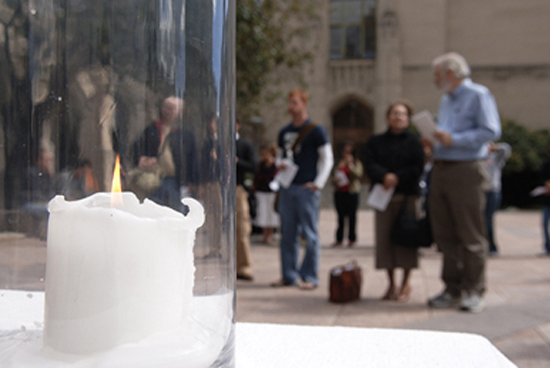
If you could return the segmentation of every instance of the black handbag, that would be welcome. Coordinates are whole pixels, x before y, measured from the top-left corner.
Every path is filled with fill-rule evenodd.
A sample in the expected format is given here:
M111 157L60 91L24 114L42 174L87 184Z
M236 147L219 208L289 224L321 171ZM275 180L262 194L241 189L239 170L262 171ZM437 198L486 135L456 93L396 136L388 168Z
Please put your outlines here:
M429 218L427 214L423 217L419 219L416 218L415 214L410 212L407 205L409 199L406 197L400 209L398 216L392 226L390 238L392 243L405 247L411 248L430 247L433 242L433 240Z

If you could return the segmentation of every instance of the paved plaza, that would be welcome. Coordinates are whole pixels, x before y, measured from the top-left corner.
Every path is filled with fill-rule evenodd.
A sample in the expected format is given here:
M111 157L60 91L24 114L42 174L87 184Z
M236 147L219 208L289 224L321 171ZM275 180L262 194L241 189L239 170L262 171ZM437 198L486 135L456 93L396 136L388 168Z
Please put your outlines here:
M497 237L501 255L488 260L488 275L487 309L479 314L470 314L453 310L430 310L426 305L427 298L442 291L440 277L441 255L433 249L423 249L419 269L412 273L413 294L408 302L380 301L387 285L385 271L374 270L374 213L369 210L360 210L358 222L358 244L353 248L331 248L336 226L336 215L332 209L323 209L320 218L320 227L322 250L319 288L312 291L303 291L293 287L275 289L268 285L280 277L279 244L264 245L260 243L261 235L252 235L252 252L255 278L253 282L237 281L237 322L246 322L330 326L349 326L369 328L388 328L432 330L475 333L486 337L510 359L522 368L550 368L550 257L538 257L542 250L541 214L534 211L501 211L496 215ZM11 287L26 290L43 290L46 246L38 238L26 238L21 234L0 234L0 281L3 288ZM328 301L328 277L330 268L356 260L362 268L364 281L360 301L347 304L333 304ZM14 248L8 245L18 243L22 245Z
M374 212L361 209L358 220L358 245L353 248L331 248L336 227L336 213L330 209L323 209L320 218L321 250L320 287L313 291L303 291L293 287L272 289L269 284L281 277L278 244L266 245L261 244L261 235L253 234L252 239L252 250L255 278L253 282L237 281L237 321L286 324L434 330L473 333L485 336L511 360L523 368L541 368L550 366L550 257L539 257L542 251L541 214L535 211L501 211L496 216L497 235L500 257L488 259L488 290L486 295L487 309L478 315L452 310L432 310L426 307L427 298L442 291L442 284L439 278L441 263L441 255L433 249L422 249L419 269L412 273L413 294L408 302L380 301L387 285L385 270L374 270ZM346 263L356 259L363 271L363 287L360 301L347 304L333 304L328 301L328 274L332 267Z

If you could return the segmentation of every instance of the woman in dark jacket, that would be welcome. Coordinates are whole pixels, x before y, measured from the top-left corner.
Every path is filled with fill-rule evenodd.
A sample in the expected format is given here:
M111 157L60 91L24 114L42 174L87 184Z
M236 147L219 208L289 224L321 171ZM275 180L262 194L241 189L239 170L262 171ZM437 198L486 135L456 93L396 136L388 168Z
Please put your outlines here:
M390 239L391 228L405 200L409 211L416 211L420 191L419 186L419 179L422 173L424 164L424 154L422 145L418 137L409 130L410 120L413 110L409 102L402 100L391 104L387 110L386 116L389 128L385 133L374 136L367 142L365 156L365 169L373 185L380 184L387 190L394 189L394 193L385 211L376 210L375 218L376 238L376 269L387 269L389 286L382 299L407 301L412 290L409 284L411 270L418 267L418 255L416 249L402 247L392 243ZM401 287L397 290L395 280L395 268L403 268L404 272Z

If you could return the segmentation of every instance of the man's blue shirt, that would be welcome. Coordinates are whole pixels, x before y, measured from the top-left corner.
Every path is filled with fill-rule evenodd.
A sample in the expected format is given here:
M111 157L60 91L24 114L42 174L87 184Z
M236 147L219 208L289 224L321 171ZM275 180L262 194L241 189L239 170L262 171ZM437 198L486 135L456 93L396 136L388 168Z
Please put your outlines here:
M501 133L501 126L500 119L495 101L489 90L484 86L474 83L467 77L451 94L445 94L442 98L439 109L438 120L438 129L450 133L452 137L452 146L446 147L439 142L434 146L433 155L434 159L454 161L463 161L478 160L486 158L488 153L488 142L497 140Z

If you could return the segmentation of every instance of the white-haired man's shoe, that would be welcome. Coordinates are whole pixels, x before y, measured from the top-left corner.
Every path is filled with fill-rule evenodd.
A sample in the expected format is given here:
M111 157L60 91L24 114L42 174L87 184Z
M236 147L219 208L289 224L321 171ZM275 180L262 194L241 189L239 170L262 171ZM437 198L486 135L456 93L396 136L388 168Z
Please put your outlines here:
M484 310L485 306L485 303L481 296L473 294L471 294L464 298L463 298L461 303L460 304L460 309L467 312L474 313L478 313Z
M457 296L453 296L453 295L447 292L442 293L437 295L428 300L428 306L439 309L448 308L457 308L461 303L461 297Z

